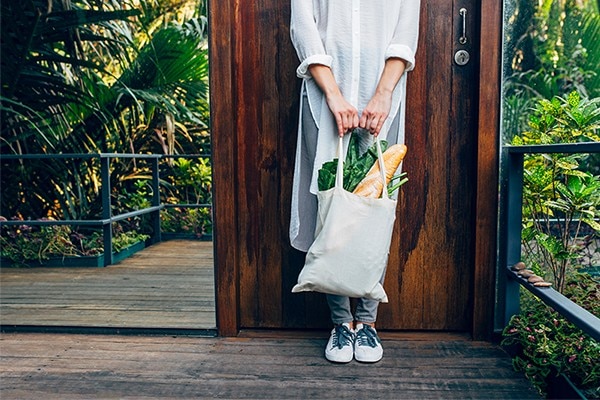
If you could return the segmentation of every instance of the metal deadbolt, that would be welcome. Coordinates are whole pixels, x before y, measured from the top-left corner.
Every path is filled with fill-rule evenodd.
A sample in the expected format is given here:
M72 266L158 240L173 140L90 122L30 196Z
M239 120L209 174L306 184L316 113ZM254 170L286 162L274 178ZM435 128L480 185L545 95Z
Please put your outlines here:
M469 62L470 58L470 54L465 50L459 50L454 54L454 59L457 65L462 66L466 65Z

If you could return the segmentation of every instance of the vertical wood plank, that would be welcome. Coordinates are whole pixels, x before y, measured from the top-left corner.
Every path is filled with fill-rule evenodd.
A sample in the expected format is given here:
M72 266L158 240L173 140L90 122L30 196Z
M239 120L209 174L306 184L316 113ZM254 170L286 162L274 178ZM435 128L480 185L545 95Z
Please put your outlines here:
M502 18L502 2L495 0L481 0L481 25L480 70L479 117L477 196L477 210L475 236L475 275L473 325L473 337L478 340L489 339L493 332L493 320L495 297L495 280L498 196L498 183L501 92Z
M288 295L283 293L283 260L288 259L284 253L290 251L286 233L289 219L289 205L292 164L283 165L283 160L292 160L295 141L290 140L296 123L291 118L293 100L291 88L294 84L295 57L290 57L289 40L289 5L269 0L246 2L239 9L239 18L236 24L238 37L236 52L236 63L237 96L240 100L238 132L241 137L238 156L240 181L238 203L238 224L240 228L240 278L242 327L281 327L283 322L282 299Z
M479 32L476 22L479 17L479 2L472 0L456 0L451 11L452 25L450 51L443 54L451 68L452 108L449 112L453 128L449 133L449 179L447 184L449 193L449 206L452 213L450 228L446 231L446 240L453 256L451 272L446 275L448 286L453 289L447 296L448 311L446 315L446 326L451 329L456 326L454 321L462 321L462 330L469 331L472 323L474 269L475 217L476 213L477 141L479 70ZM470 61L465 65L458 65L454 60L454 55L459 50L466 50L470 55ZM466 44L461 44L459 40L463 33L462 19L460 15L460 8L466 8ZM439 286L437 290L443 290L444 286Z
M419 329L430 329L434 326L441 328L446 325L446 316L449 311L447 297L455 288L448 283L448 274L453 268L453 249L448 239L449 230L453 228L453 216L450 207L452 163L451 156L451 139L455 132L456 123L453 118L452 73L451 59L453 30L453 2L429 0L425 6L429 21L427 38L440 38L436 40L427 40L425 45L429 48L427 64L421 67L426 69L428 75L427 86L427 131L428 143L426 148L427 166L429 176L425 220L426 233L419 249L423 254L419 272L423 275L423 284L422 288L423 306Z
M215 267L216 315L219 334L225 336L237 335L239 326L238 309L239 299L238 286L238 250L235 195L237 162L236 143L236 129L235 118L231 116L231 111L237 108L233 87L233 59L232 48L234 38L232 34L233 6L236 2L232 1L209 2L209 15L210 33L209 37L210 55L210 78L213 172L213 192Z
M239 138L237 157L239 164L237 172L239 183L236 189L236 206L239 210L237 222L238 228L240 275L240 328L262 324L258 315L260 290L258 285L257 254L255 239L259 234L261 227L258 222L261 211L256 208L257 204L253 204L257 194L260 174L256 165L260 143L258 143L260 126L258 119L259 97L263 95L256 83L264 80L263 71L257 67L256 52L261 41L256 31L256 5L240 0L237 4L234 23L236 40L234 61L235 65L235 95L239 102L238 107L234 112L237 118L236 133Z

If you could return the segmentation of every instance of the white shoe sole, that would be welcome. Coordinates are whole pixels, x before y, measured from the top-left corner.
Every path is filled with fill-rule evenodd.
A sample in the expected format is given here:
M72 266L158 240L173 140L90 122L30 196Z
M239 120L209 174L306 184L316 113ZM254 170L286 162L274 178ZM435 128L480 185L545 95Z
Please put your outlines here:
M369 357L370 356L364 356L358 355L355 353L354 357L358 362L365 363L374 363L378 362L383 358L383 354L378 355Z
M352 354L349 358L347 357L341 357L326 353L325 356L326 359L331 362L336 363L347 363L351 362L354 357Z

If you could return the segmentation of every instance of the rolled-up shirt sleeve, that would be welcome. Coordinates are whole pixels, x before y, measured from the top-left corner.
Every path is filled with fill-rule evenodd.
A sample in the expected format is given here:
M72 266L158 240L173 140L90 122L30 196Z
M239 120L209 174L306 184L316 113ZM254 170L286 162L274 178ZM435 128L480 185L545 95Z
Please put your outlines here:
M406 71L411 71L415 66L415 56L417 48L419 30L420 0L401 0L402 4L398 23L395 29L392 41L388 46L385 53L385 58L400 58L406 61Z
M290 36L299 59L300 63L296 71L298 77L307 79L311 78L309 70L309 66L315 64L319 64L332 67L333 58L327 54L317 27L314 17L312 0L291 0L291 7Z

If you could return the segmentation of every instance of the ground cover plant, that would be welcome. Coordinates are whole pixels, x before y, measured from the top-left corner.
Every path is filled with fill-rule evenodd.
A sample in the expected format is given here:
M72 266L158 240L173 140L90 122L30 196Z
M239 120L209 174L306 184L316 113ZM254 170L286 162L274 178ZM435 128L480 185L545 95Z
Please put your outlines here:
M53 258L76 257L92 257L104 254L102 233L98 231L77 231L69 226L39 226L17 225L15 226L3 226L0 238L0 256L3 260L3 266L28 266L42 264ZM113 241L113 252L117 253L139 242L145 242L150 236L133 230L124 231L117 227Z
M547 395L548 380L556 378L560 374L566 374L577 387L585 393L588 398L600 398L600 343L594 340L527 291L522 290L522 313L512 318L503 333L503 344L516 354L513 359L513 364L516 369L522 371L543 396ZM600 288L598 281L587 275L571 276L566 284L564 294L570 299L596 315L600 315Z

